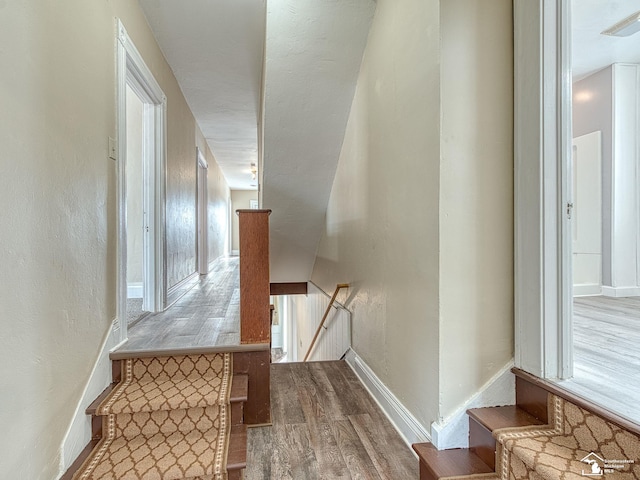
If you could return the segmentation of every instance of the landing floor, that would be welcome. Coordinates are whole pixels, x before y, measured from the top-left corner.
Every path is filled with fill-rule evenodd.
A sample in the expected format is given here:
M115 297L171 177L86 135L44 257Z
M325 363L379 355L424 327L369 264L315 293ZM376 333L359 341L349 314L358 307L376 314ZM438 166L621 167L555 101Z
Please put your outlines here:
M407 480L419 478L418 461L349 367L344 361L274 364L271 368L271 394L273 426L248 429L248 454L245 480L261 480L370 479Z
M574 299L574 378L560 382L560 386L576 394L586 398L640 425L640 410L637 405L640 401L640 297L616 298L601 296L579 297Z
M236 346L240 344L239 287L239 257L224 257L215 261L209 274L205 276L200 276L198 283L174 304L163 312L146 316L129 328L129 340L116 351L121 354L186 349L192 350L216 346Z

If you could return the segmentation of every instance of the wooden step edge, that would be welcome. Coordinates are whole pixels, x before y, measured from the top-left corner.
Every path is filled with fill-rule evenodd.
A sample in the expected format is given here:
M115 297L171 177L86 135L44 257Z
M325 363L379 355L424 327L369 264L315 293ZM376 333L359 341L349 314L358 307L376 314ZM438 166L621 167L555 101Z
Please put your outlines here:
M113 390L119 383L112 383L86 408L85 413L88 415L95 415L96 411L99 406L104 400Z
M529 373L514 367L511 371L516 375L516 393L518 398L518 386L527 385L560 397L567 401L596 415L636 435L640 435L640 424L636 423L613 412L591 401L562 388L561 384L539 378Z
M467 410L468 416L491 432L502 428L521 427L532 425L542 425L543 422L516 405L505 406L477 408Z
M85 461L89 456L96 445L98 444L99 440L91 440L87 446L86 446L60 479L58 480L71 480L73 476L79 469Z
M246 374L233 374L232 381L230 393L230 403L246 402L248 399L248 392L249 376Z
M229 445L227 457L227 470L228 472L236 470L240 470L246 468L247 448L247 429L246 425L236 425L231 427Z
M430 443L422 443L412 445L413 450L417 453L420 461L420 480L437 480L444 477L490 474L495 473L484 461L470 449L460 449L438 450Z
M121 360L135 358L160 357L193 355L223 353L249 352L270 351L270 343L243 344L224 346L213 346L176 348L141 350L131 349L127 349L127 342L120 347L120 348L109 355L111 360Z

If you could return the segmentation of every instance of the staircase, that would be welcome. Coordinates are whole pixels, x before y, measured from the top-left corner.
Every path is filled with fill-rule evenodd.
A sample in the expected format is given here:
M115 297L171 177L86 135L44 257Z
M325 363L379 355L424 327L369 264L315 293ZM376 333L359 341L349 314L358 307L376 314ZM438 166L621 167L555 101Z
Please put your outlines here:
M246 374L233 373L233 353L223 352L212 353L131 358L114 361L114 383L86 411L92 416L94 438L92 451L72 475L69 471L65 477L75 480L140 480L241 480L246 463L246 426L244 422L244 406L247 401L249 380Z
M580 399L569 395L521 371L514 371L516 375L516 405L473 409L467 411L469 418L469 448L438 451L431 443L424 443L412 445L420 460L420 480L435 480L453 477L460 480L498 479L529 480L555 480L584 479L584 476L599 476L611 474L616 479L640 479L640 434L638 427Z

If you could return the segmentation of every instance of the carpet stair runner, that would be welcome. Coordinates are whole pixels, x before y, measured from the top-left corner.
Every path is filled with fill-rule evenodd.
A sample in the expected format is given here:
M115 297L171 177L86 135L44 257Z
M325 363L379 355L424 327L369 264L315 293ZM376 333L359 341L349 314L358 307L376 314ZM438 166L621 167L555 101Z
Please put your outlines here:
M95 408L95 414L102 422L102 437L89 456L73 476L73 480L228 480L241 479L246 462L246 426L242 424L243 403L247 398L247 375L232 375L233 353L212 353L206 354L126 359L121 362L121 380Z
M512 406L472 409L468 411L470 430L468 449L455 449L438 451L431 443L414 444L413 448L420 458L420 480L452 479L466 480L584 480L585 476L610 477L617 480L640 479L640 436L621 427L559 396L544 392L546 410L524 402Z

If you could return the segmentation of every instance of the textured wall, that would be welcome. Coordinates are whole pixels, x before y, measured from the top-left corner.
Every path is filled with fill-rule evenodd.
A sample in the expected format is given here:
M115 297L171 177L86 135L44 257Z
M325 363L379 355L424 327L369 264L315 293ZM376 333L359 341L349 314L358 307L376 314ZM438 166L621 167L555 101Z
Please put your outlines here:
M352 313L354 349L404 405L425 425L436 419L438 412L438 352L439 236L438 213L439 187L439 88L439 2L434 0L379 0L369 35L328 207L324 232L318 250L312 280L326 291L333 291L337 283L350 283L352 287L338 298Z
M258 200L258 191L233 190L231 191L232 213L232 250L239 250L239 221L237 213L236 215L236 210L241 209L250 209L250 200Z
M441 3L441 103L442 107L440 188L440 405L440 416L446 418L465 402L513 358L513 352L513 47L512 0L486 0L482 2L469 2L465 0L448 0Z
M157 45L136 2L125 0L44 2L35 0L0 2L0 45L0 64L7 66L0 77L0 178L4 179L0 203L3 214L0 224L0 308L3 328L0 355L0 423L4 427L0 443L0 467L3 477L19 480L52 480L60 471L60 448L102 344L116 315L116 188L115 161L108 159L108 137L115 137L115 16L120 18L168 98L168 174L167 207L168 265L172 282L195 269L195 124L171 71Z
M200 129L196 127L196 144L204 154L208 164L207 180L208 194L208 258L210 263L219 257L228 254L230 249L230 229L231 221L230 217L231 194L225 178Z

